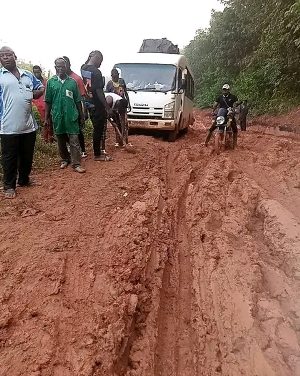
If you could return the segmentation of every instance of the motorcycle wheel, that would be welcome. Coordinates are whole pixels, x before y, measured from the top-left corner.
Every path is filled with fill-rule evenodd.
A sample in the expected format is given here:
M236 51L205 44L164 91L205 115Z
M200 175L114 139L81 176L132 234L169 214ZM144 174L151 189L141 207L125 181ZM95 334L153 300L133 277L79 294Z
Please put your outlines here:
M214 149L216 154L219 155L220 153L221 136L219 132L218 131L215 135L214 140Z
M235 148L233 133L230 134L229 142L229 146L231 150L234 150Z
M230 149L232 150L234 149L233 134L231 133L227 133L225 143L225 147L226 149Z

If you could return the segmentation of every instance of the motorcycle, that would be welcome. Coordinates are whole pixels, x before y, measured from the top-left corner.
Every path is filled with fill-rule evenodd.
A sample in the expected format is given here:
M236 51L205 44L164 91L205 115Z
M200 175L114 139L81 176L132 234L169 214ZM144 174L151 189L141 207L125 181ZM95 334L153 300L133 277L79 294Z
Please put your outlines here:
M218 112L217 116L215 120L216 126L214 137L214 147L216 154L220 154L221 148L228 149L234 149L235 144L234 143L233 131L231 125L234 118L235 112L233 108L229 108L227 109L221 108Z

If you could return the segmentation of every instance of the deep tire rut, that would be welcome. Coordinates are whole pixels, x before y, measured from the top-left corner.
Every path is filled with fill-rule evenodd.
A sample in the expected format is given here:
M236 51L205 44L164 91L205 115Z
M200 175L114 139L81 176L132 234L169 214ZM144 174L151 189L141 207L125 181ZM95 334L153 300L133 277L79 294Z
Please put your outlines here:
M193 356L195 351L193 339L194 335L191 323L192 319L191 315L193 294L192 289L192 274L188 233L186 225L186 201L187 191L191 178L182 186L182 191L174 210L171 215L172 229L172 238L174 243L174 247L169 253L169 257L164 270L160 299L160 306L158 314L158 335L155 356L155 362L154 375L184 375L189 376L195 374L194 364L197 363ZM167 159L168 183L168 191L172 192L174 183L176 160L176 155L172 157L169 155Z
M205 135L201 130L208 126L209 119L200 112L193 130L173 144L143 136L133 136L137 154L115 151L115 160L107 164L97 165L88 159L86 176L74 175L72 171L50 171L40 176L41 186L21 191L14 202L1 201L0 248L0 376L268 376L300 376L300 169L300 142L295 139L262 134L261 129L241 135L237 150L222 152L218 157L202 145Z

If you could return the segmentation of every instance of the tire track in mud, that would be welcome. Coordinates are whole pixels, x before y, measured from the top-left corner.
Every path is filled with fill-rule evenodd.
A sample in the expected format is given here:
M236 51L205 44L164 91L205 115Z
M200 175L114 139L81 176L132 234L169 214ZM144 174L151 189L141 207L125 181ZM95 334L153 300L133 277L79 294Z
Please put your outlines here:
M145 353L151 353L151 344L155 335L152 329L152 325L149 325L150 330L147 334L147 340L145 344L141 339L141 333L145 327L145 322L151 322L153 307L157 302L158 286L161 280L160 275L163 269L168 256L171 242L169 239L170 229L168 218L166 200L167 195L165 181L166 177L165 164L166 155L165 148L157 148L157 153L152 163L147 162L154 182L151 190L146 193L143 198L143 202L151 201L147 205L156 212L150 214L151 228L151 235L148 247L142 250L147 255L140 281L141 286L137 304L134 311L130 330L127 331L127 341L126 352L122 349L117 354L113 369L113 375L135 374L137 368L142 373L147 374L149 367L148 358L143 359L140 355L140 346L143 348ZM132 351L133 347L137 348Z
M137 368L135 372L127 375L155 375L170 376L199 375L210 376L225 375L294 376L299 373L299 307L296 302L300 301L299 294L291 288L298 285L298 268L294 271L289 281L286 277L287 256L276 243L276 231L268 232L267 228L271 217L277 223L282 222L282 210L278 209L272 214L264 209L266 197L274 198L274 189L266 195L265 187L260 187L261 177L255 182L255 170L250 171L242 160L249 159L248 149L222 154L217 158L200 149L198 143L185 143L178 152L169 151L167 162L167 177L169 216L172 237L174 242L172 250L164 267L157 317L151 323L157 331L154 364L146 370ZM287 228L300 226L296 219L288 220L292 215L286 211L285 218L290 224L286 228L276 229L281 235L289 232ZM289 251L293 262L298 262L297 244ZM263 158L273 159L277 152L276 146L268 157L264 149L259 150ZM286 243L288 249L296 241L298 236L294 231ZM287 203L286 199L277 195L276 200ZM154 357L152 353L144 353L145 358ZM292 150L286 159L291 160ZM256 169L258 177L260 171Z
M159 217L171 242L163 249L159 240L152 243L151 259L146 267L149 280L145 285L145 290L152 293L143 302L144 313L139 312L134 332L138 333L131 342L126 367L118 374L135 375L174 376L197 375L212 376L225 375L294 376L299 372L298 306L294 303L300 299L291 289L298 271L290 281L284 280L286 257L278 251L276 256L275 246L265 229L270 217L263 212L265 191L247 170L235 157L241 158L238 152L223 154L217 159L200 149L198 144L188 140L177 150L163 150L159 157L160 203ZM281 289L278 296L276 278L280 276ZM281 291L286 291L287 296L280 297ZM277 265L277 271L272 271L273 265ZM295 248L291 253L296 256Z
M158 335L155 354L155 358L154 375L184 375L189 376L195 374L194 365L195 361L193 355L195 350L191 323L192 297L192 280L188 231L186 224L186 206L187 190L194 176L193 172L191 169L190 176L180 187L181 192L179 198L175 197L176 202L171 204L172 237L174 244L165 267L163 276L158 317ZM179 156L169 154L167 160L167 170L168 176L167 183L169 195L172 195L172 190L177 186L176 175L176 160Z
M185 152L182 153L174 150L170 152L167 148L162 148L158 157L157 162L159 174L160 192L157 212L155 216L156 231L159 235L151 245L151 253L146 266L145 284L147 299L140 298L143 304L137 314L136 326L133 333L138 333L133 342L127 363L128 367L125 375L163 375L172 374L173 366L179 374L194 375L194 363L196 363L191 350L193 346L191 323L191 306L192 302L191 281L191 270L187 229L182 218L185 214L185 208L186 192L194 176L192 168L186 174L186 166L181 167L183 174L179 183L176 168L176 159L180 158L189 164ZM123 376L125 368L116 373ZM173 364L168 370L167 364ZM171 361L169 356L170 352L172 354Z
M136 138L141 153L122 156L122 164L113 163L99 171L91 162L90 168L95 169L82 180L71 180L69 175L56 178L57 192L49 192L47 178L45 187L28 193L28 198L1 209L5 218L0 227L4 239L0 245L0 344L0 375L61 376L296 376L300 373L300 254L299 214L300 202L297 185L300 181L297 162L300 158L300 144L270 136L265 139L249 132L242 138L238 149L215 156L200 144L205 135L193 131L172 145L143 137ZM21 217L28 208L39 208L33 216ZM105 203L98 193L106 191Z

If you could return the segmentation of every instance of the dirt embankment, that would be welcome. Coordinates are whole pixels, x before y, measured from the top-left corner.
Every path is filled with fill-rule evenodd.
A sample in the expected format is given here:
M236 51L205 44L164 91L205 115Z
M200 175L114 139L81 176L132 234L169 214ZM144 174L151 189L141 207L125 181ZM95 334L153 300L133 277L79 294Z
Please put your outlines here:
M72 171L54 171L38 176L42 186L20 190L16 201L0 203L1 218L0 231L0 375L11 376L201 376L295 376L300 374L300 142L295 138L266 135L258 128L241 135L238 149L216 155L202 146L209 118L200 112L193 130L173 145L147 136L132 136L138 154L117 151L114 162L103 164L87 160L88 173L84 176L75 175Z

